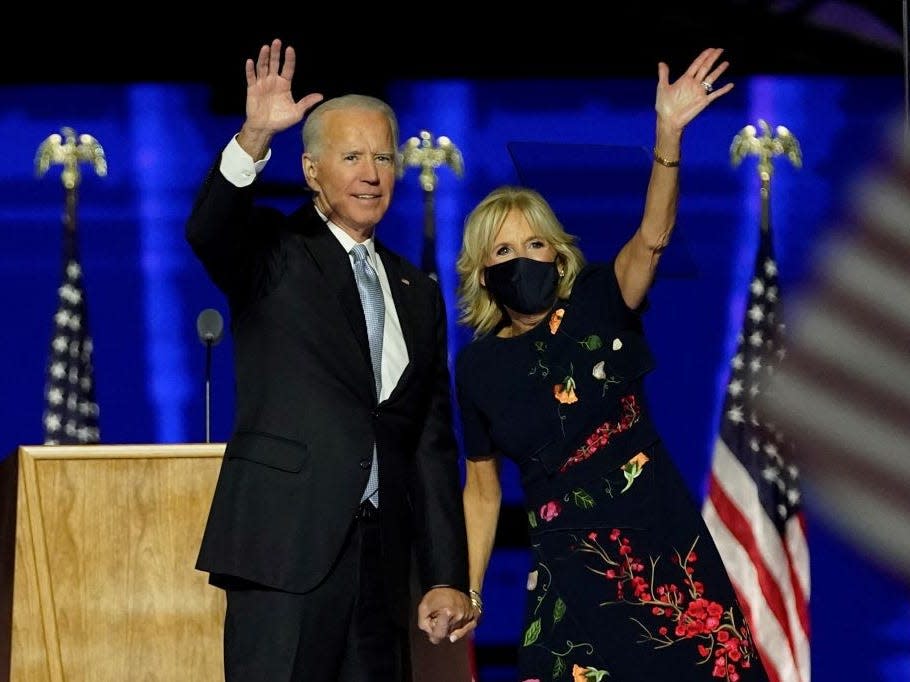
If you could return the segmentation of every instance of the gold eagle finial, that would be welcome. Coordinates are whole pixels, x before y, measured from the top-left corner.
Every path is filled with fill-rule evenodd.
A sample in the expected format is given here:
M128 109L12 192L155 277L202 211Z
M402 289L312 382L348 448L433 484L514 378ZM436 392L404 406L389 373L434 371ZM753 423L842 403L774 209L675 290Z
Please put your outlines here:
M776 135L772 136L770 127L766 121L759 119L758 123L762 131L760 136L755 126L748 125L743 128L735 135L730 148L731 163L736 168L747 155L755 155L759 157L758 171L763 181L769 180L773 170L771 159L776 156L785 155L797 169L802 166L802 156L800 147L797 139L785 126L780 125L775 128Z
M61 179L65 188L71 190L78 186L81 177L79 166L80 162L90 162L98 176L105 176L107 172L107 164L103 148L95 138L87 134L76 135L72 128L63 127L60 134L51 134L40 144L35 157L36 172L39 177L43 176L51 165L58 164L63 165Z
M422 189L427 192L434 192L436 185L436 176L435 169L442 165L449 165L457 176L461 177L464 171L464 162L460 151L447 136L439 136L434 142L433 135L428 131L422 130L418 136L411 137L401 146L400 153L399 176L403 175L406 168L411 167L420 167L420 174L419 179Z

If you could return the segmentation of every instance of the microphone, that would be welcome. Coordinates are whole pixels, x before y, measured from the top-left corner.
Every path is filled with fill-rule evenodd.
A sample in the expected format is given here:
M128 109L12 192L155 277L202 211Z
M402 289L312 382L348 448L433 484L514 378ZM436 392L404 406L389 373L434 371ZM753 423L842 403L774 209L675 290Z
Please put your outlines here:
M208 308L200 312L196 321L197 334L200 340L206 347L205 386L205 443L211 443L211 355L212 347L222 341L224 326L222 315L215 309Z
M196 322L197 331L200 341L205 344L217 345L222 339L224 326L221 314L215 309L208 308L202 311L198 316Z

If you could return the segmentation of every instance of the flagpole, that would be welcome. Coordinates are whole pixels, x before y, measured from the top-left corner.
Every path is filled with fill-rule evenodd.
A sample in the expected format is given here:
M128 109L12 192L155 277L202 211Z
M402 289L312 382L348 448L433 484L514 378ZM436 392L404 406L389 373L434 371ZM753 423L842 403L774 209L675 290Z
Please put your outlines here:
M423 194L423 239L421 259L421 269L434 279L438 279L436 253L435 204L435 193L437 185L437 167L448 165L459 178L463 175L463 159L461 153L451 140L445 136L434 137L428 130L421 130L418 136L411 137L400 147L398 173L400 178L411 167L420 169L419 181ZM416 628L416 618L411 617L410 633L412 664L412 677L415 682L432 679L436 682L464 682L466 674L474 682L477 677L472 638L465 638L448 648L431 645L424 634ZM410 588L417 604L420 586L414 579Z
M435 138L428 130L421 130L418 136L410 137L401 147L399 172L400 176L410 167L420 168L419 180L423 193L424 216L422 258L422 268L435 279L437 278L435 248L435 192L437 184L436 168L445 165L450 166L459 178L463 175L464 166L461 152L453 142L446 136Z

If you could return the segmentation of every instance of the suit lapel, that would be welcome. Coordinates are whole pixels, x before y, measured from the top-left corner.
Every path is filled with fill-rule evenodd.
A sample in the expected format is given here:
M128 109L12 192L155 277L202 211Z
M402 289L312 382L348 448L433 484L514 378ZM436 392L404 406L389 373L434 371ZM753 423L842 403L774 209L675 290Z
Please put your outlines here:
M372 378L372 368L367 331L361 302L354 278L349 256L335 237L311 206L298 212L301 222L301 231L307 248L323 277L327 287L327 295L333 294L337 297L344 317L360 351L360 355L363 362L363 371ZM368 388L371 382L360 380L359 385Z

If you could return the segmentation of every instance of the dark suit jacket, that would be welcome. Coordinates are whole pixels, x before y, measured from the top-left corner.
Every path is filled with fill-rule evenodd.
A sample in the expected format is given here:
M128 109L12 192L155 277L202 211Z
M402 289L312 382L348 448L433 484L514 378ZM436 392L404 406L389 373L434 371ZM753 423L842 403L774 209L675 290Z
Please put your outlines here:
M387 273L410 360L390 398L377 405L365 323L349 257L309 203L288 216L273 209L253 206L254 186L239 189L224 179L216 163L206 178L187 224L186 237L215 284L225 293L229 305L235 355L236 401L235 429L227 445L197 563L217 585L219 576L233 576L290 592L307 592L325 578L340 550L368 478L374 440L377 444L380 476L380 522L387 591L394 614L404 624L408 616L411 546L415 547L423 588L442 583L467 591L467 558L458 455L453 433L444 302L436 282L377 241L376 247Z

